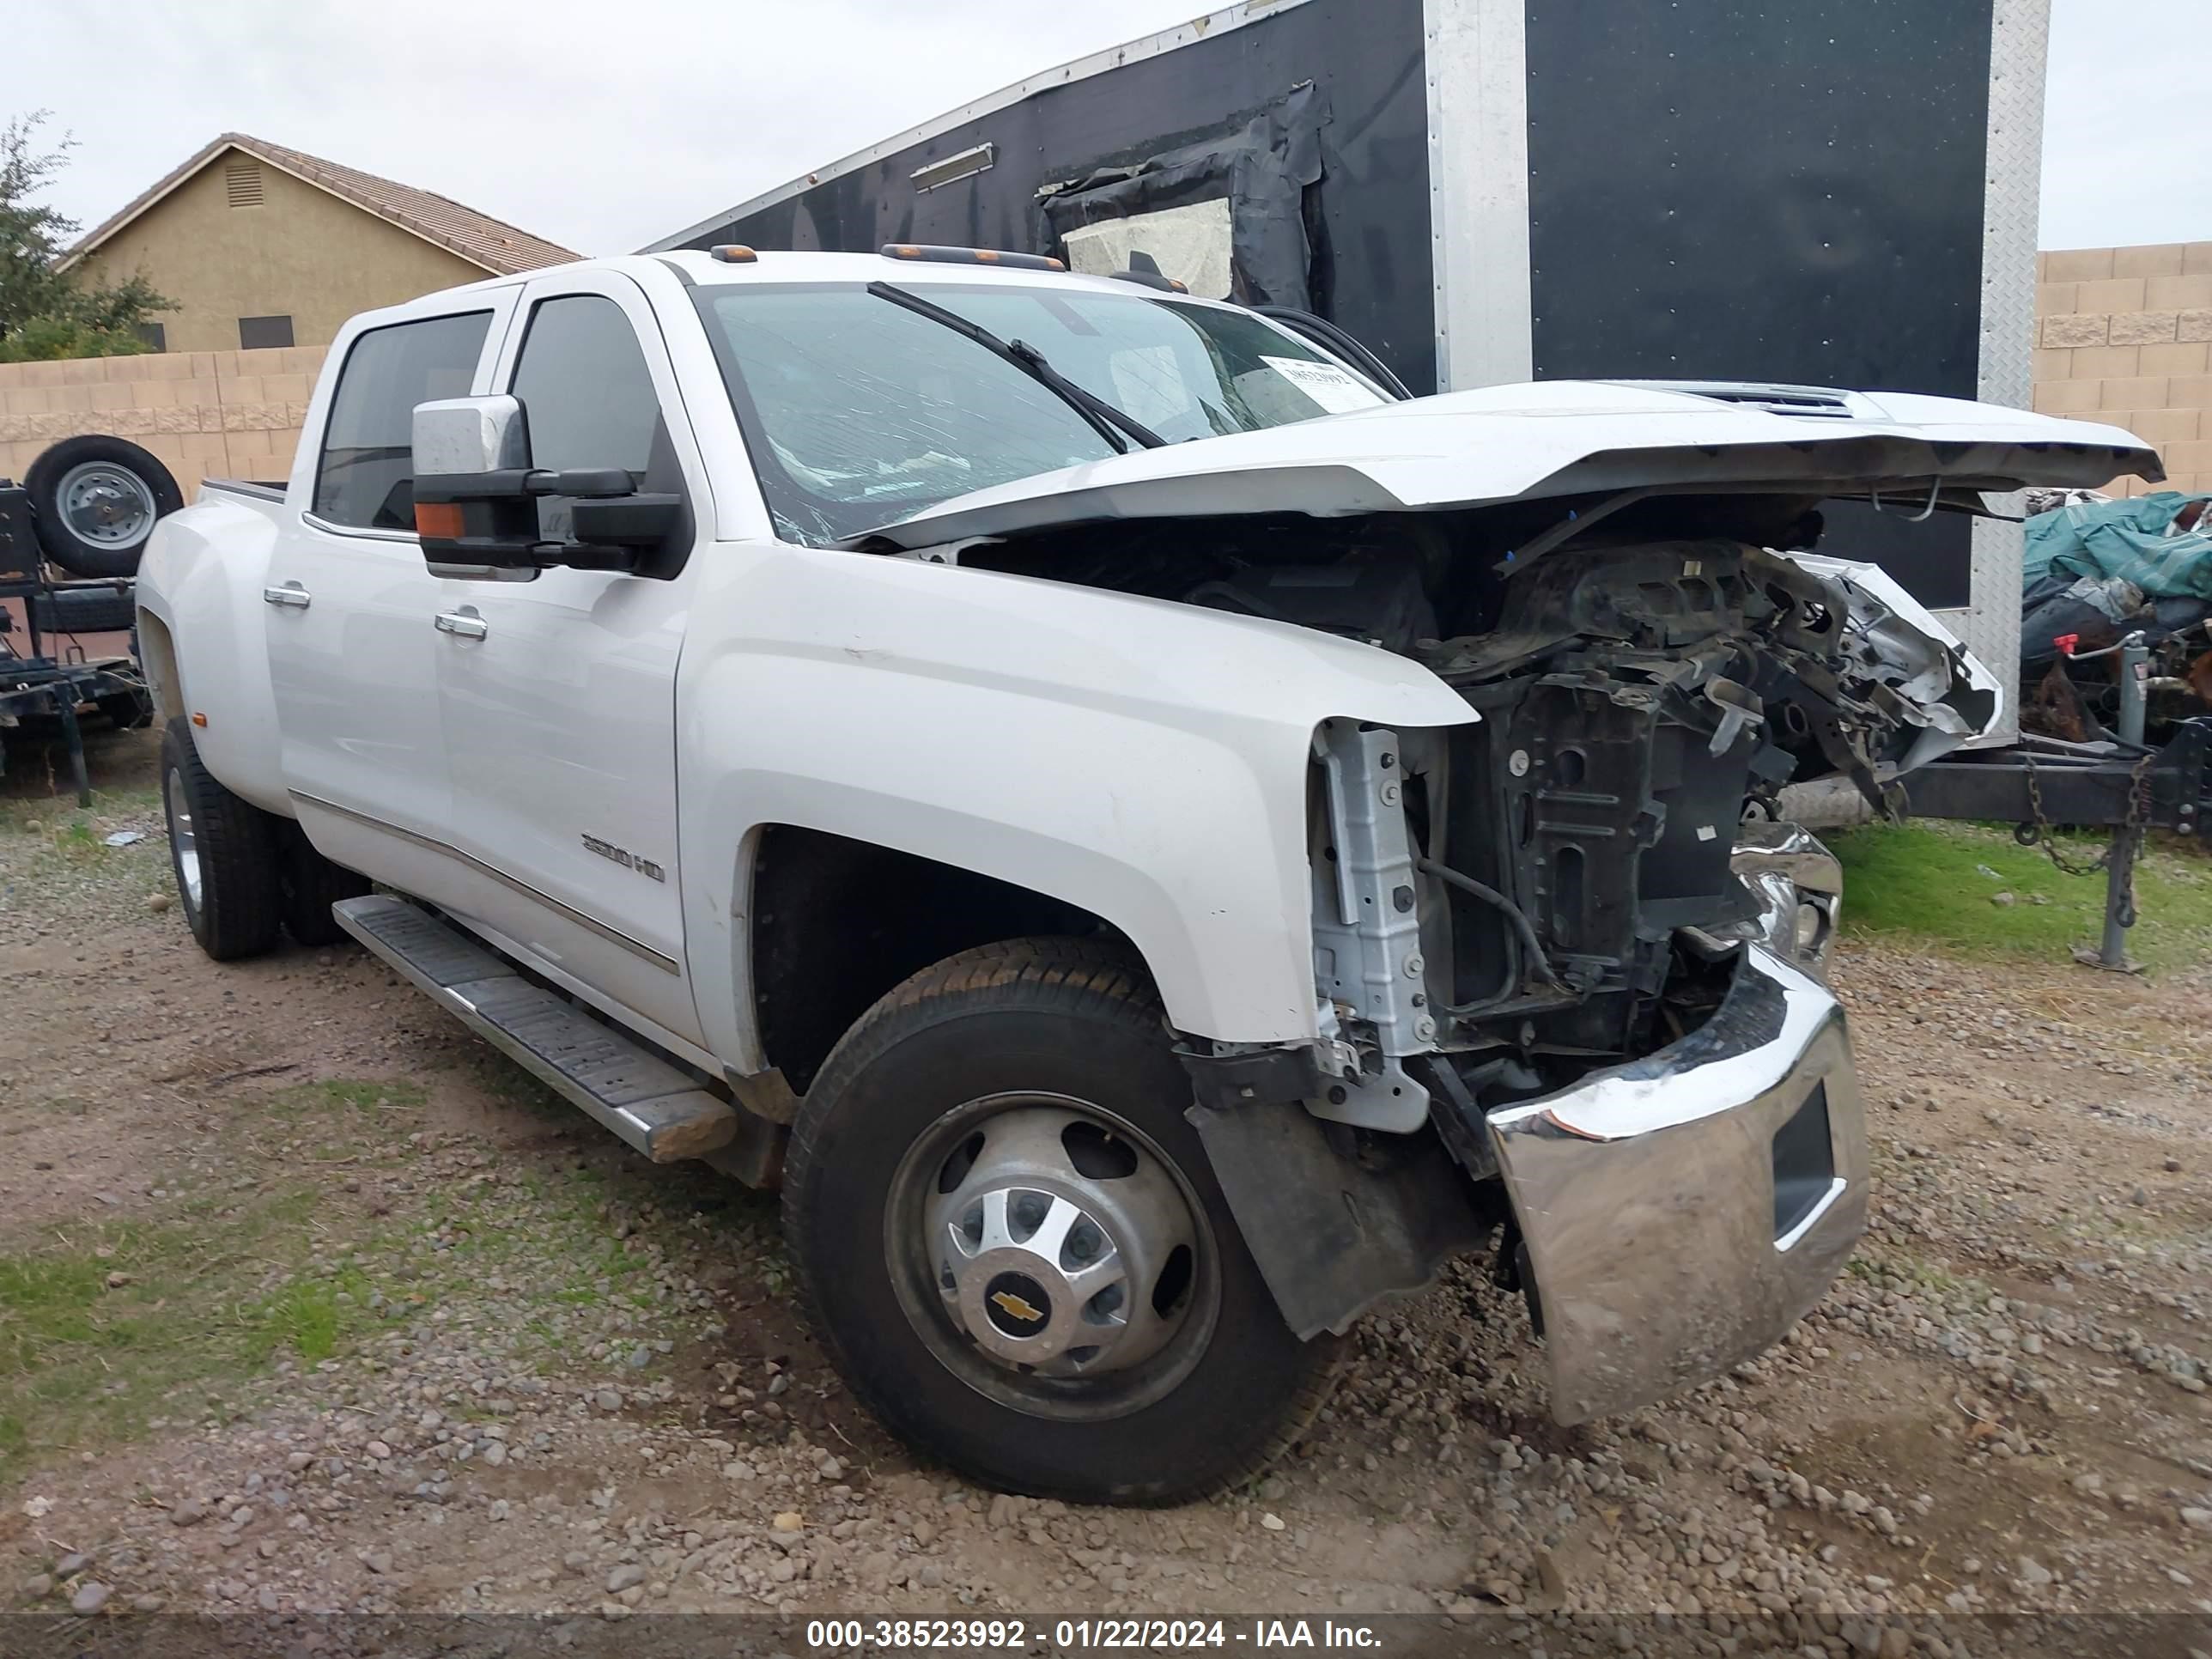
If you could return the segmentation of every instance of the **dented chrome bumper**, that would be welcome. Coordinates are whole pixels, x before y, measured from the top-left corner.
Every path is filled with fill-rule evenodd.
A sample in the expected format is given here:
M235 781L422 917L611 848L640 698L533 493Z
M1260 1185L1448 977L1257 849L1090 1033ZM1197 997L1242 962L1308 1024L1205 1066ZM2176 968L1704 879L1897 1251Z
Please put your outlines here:
M1762 943L1746 944L1723 1006L1705 1026L1650 1056L1589 1075L1569 1090L1492 1113L1488 1124L1527 1249L1552 1376L1554 1416L1567 1425L1634 1408L1711 1377L1769 1347L1819 1300L1842 1267L1866 1223L1868 1158L1861 1102L1840 1006L1821 984Z

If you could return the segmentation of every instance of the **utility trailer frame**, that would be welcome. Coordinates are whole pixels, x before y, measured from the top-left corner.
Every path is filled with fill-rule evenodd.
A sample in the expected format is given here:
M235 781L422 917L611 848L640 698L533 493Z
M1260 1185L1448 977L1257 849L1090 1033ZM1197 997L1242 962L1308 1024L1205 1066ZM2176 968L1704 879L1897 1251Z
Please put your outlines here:
M2006 748L1963 751L1917 769L1900 782L1909 813L1915 817L2013 823L2021 845L2045 847L2061 868L2083 875L2102 867L2107 882L2106 916L2097 965L2115 969L2125 969L2124 933L2136 921L2131 876L2145 834L2155 828L2212 841L2212 716L2197 717L2177 725L2163 745L2154 749L2143 742L2147 653L2137 635L2120 645L2120 732L2115 736L2078 744L2029 732ZM2095 865L2067 864L2050 836L2058 825L2112 830L2112 844Z
M52 718L64 736L78 805L88 808L93 803L79 712L86 704L114 708L126 701L143 712L147 707L147 688L135 661L128 657L94 660L69 655L40 628L37 600L76 589L112 589L123 585L111 579L58 583L46 578L26 491L0 478L0 601L21 600L28 650L16 651L9 634L0 634L0 732L18 727L26 719ZM5 747L0 747L0 772L5 769Z

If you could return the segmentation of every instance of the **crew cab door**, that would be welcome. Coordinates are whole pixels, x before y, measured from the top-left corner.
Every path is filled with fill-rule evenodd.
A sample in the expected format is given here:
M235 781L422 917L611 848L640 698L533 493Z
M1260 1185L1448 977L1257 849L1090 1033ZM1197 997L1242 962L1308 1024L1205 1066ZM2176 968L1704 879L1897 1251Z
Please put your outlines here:
M319 395L294 469L263 592L264 636L278 720L283 776L303 827L319 849L343 864L442 906L462 900L476 879L447 836L452 800L435 668L438 638L431 625L441 584L428 574L415 534L411 494L411 418L416 403L486 390L517 289L468 295L469 307L374 324L338 341L340 373Z
M569 981L580 994L615 1003L689 1042L700 1036L684 954L676 819L675 677L687 605L713 511L656 317L635 283L615 272L592 271L544 276L526 287L490 388L511 392L524 406L534 468L624 467L654 489L681 489L697 527L692 555L672 580L567 568L548 568L529 580L443 580L435 607L435 670L453 792L453 840L495 878L475 896L468 917ZM570 540L567 501L550 498L540 507L544 539Z

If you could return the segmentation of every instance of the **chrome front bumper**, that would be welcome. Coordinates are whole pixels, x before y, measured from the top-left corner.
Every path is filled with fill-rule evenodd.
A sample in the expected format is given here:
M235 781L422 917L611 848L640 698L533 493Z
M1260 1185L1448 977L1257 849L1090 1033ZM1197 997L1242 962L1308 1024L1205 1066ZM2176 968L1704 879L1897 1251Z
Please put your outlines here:
M1554 1417L1565 1425L1635 1408L1710 1378L1772 1345L1820 1299L1842 1267L1866 1223L1868 1158L1862 1106L1840 1006L1817 981L1761 943L1745 944L1730 989L1708 1024L1654 1054L1587 1076L1569 1091L1495 1111L1487 1121L1524 1240L1551 1370Z

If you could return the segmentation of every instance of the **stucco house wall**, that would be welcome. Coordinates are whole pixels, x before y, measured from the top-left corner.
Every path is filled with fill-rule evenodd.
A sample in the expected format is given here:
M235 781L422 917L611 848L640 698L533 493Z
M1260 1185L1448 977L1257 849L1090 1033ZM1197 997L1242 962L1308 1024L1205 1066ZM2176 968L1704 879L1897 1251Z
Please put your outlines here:
M112 283L140 273L177 307L160 317L170 352L237 351L240 317L290 316L295 348L326 346L350 315L489 276L477 264L256 158L234 149L225 152L82 258L80 264L94 280ZM257 204L232 206L231 170L249 167L258 177Z

